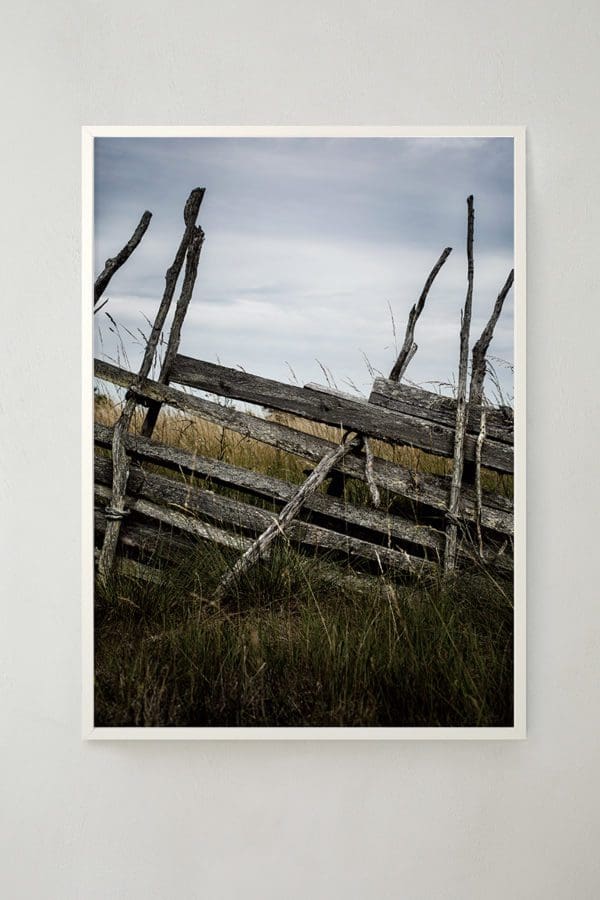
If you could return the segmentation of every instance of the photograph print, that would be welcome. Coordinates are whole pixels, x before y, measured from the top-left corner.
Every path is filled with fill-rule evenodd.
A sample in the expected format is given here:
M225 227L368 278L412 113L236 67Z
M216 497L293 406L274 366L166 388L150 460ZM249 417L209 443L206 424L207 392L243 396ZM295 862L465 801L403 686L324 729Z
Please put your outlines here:
M524 737L524 370L523 135L520 129L373 130L359 129L184 129L88 128L84 130L84 308L93 349L85 385L84 429L91 446L84 484L84 519L90 547L84 669L87 734L93 737Z

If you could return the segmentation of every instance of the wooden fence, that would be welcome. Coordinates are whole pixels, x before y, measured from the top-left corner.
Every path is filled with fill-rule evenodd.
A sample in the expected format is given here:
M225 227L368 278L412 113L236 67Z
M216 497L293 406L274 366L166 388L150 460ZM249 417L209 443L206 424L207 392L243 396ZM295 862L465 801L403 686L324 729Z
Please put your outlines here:
M157 552L167 559L189 552L190 542L211 542L235 550L240 557L222 583L223 590L283 536L308 553L321 552L377 569L412 576L476 562L507 572L512 568L513 501L508 497L482 489L482 471L513 474L513 422L511 409L489 407L482 393L486 351L505 298L512 284L512 272L500 293L486 329L473 350L470 396L466 399L467 370L461 357L458 399L449 398L400 382L415 351L414 332L428 293L451 250L443 251L409 317L404 344L388 379L376 378L368 401L315 384L298 387L178 354L181 329L192 295L204 234L195 223L205 191L198 189L191 194L184 213L184 235L166 279L166 288L138 374L102 360L95 360L95 378L126 389L126 403L114 427L95 424L95 522L99 576L106 577L116 564L151 578L158 576L146 564ZM152 440L159 411L163 406L204 420L315 464L303 486ZM448 475L429 474L373 454L373 441L410 448L453 461ZM185 275L159 375L153 379L149 374L184 261ZM114 260L108 260L102 275L102 291L142 238L151 217L146 212L132 239ZM353 505L339 491L340 478L361 480L368 485L372 505ZM299 419L324 424L340 432L337 442L294 428ZM208 398L204 394L265 408L270 414L254 413ZM146 410L140 433L131 433L134 412L141 407ZM473 214L470 197L467 242L472 262ZM464 325L473 281L471 271L460 342L464 345ZM335 476L326 494L317 489L329 477ZM102 306L98 288L93 301ZM284 424L273 412L286 414ZM387 509L380 508L383 493Z

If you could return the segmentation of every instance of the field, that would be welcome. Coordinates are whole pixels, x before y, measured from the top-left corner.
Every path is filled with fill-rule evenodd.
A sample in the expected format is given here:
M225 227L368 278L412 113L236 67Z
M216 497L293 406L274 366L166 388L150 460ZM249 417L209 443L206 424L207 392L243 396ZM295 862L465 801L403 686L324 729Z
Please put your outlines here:
M255 567L220 604L213 599L216 585L238 553L206 543L189 543L184 553L170 546L171 535L164 533L164 550L151 561L159 577L152 583L125 569L95 589L96 724L100 726L387 726L499 726L512 724L513 668L513 615L512 582L478 564L462 569L453 580L431 577L401 581L381 572L358 571L354 562L307 554L282 535L270 557ZM156 440L298 483L304 479L307 462L197 419L162 412L155 433ZM442 473L448 463L420 451L375 444L373 452L419 471ZM118 412L115 404L103 395L96 396L96 421L112 425ZM513 479L485 472L484 488L511 495ZM345 497L358 505L368 502L367 486L349 479ZM304 427L319 435L333 437L334 430L294 419L294 427Z

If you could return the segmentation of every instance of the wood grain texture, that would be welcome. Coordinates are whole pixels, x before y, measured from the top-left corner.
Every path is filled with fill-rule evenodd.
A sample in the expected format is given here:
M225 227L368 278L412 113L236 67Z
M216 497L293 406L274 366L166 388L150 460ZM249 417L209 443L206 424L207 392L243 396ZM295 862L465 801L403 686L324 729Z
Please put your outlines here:
M444 425L454 429L456 417L456 400L410 385L398 384L387 379L376 378L369 399L370 403L391 410L411 415ZM514 442L514 419L513 412L509 407L497 408L488 407L486 413L488 426L487 431L487 438L512 447ZM467 429L470 434L475 436L479 434L480 406L473 406L469 403Z
M149 379L139 382L135 374L100 360L95 360L96 377L129 389L135 385L136 396L163 402L183 412L192 414L256 440L311 461L318 461L335 445L326 439L303 433L282 424L268 420L188 394L173 387L161 385ZM449 481L448 477L414 472L407 468L375 456L373 463L373 477L379 487L418 503L444 512L447 508ZM509 499L498 494L485 493L483 498L482 523L485 527L509 535L513 534L513 504ZM365 481L364 459L349 454L335 467L343 474ZM475 495L471 488L463 490L461 515L470 521L475 521Z
M452 459L454 448L454 431L451 427L429 422L422 418L384 409L364 401L344 398L339 393L319 393L218 365L178 355L171 371L171 381L222 396L282 411L396 444L410 446ZM483 447L483 466L502 472L511 472L513 465L511 448L496 444ZM475 440L469 436L465 444L467 458L475 460Z
M194 488L166 477L132 469L129 484L128 505L131 510L206 540L219 540L212 533L214 528L226 535L223 526L235 529L236 533L230 535L234 548L246 550L251 544L240 531L258 534L268 529L275 517L273 513L211 492ZM320 548L344 554L351 558L361 558L398 571L415 574L432 571L433 563L411 556L403 551L380 546L308 523L295 520L289 526L289 536L291 540L313 548ZM96 489L110 490L111 466L107 458L95 457ZM243 536L246 543L239 541Z
M271 523L259 536L230 570L224 575L217 589L217 598L222 597L230 587L235 582L268 552L270 546L278 537L283 536L286 529L290 528L302 508L323 482L332 468L354 448L360 446L360 437L350 438L347 434L337 447L332 448L318 463L302 485L297 487L289 500Z
M174 509L165 507L162 503L163 495L157 490L153 491L151 481L145 489L145 494L151 494L156 502L146 500L144 496L127 496L128 505L131 510L141 515L154 520L159 523L191 535L201 540L238 550L244 550L252 542L239 535L232 534L224 530ZM95 494L100 498L110 500L110 490L107 471L99 470L96 474ZM111 524L109 520L106 525L106 529Z
M135 459L156 464L184 474L198 476L212 483L238 490L249 495L284 504L292 499L298 486L294 484L221 461L198 456L189 452L150 442L146 439L129 435L126 439L126 447L129 454ZM403 516L388 514L380 510L367 507L360 507L316 493L305 499L304 506L308 513L316 514L316 521L331 527L357 529L362 533L371 532L390 543L398 541L424 547L436 551L443 550L443 534L431 527L416 524ZM95 425L95 441L98 446L109 448L112 442L112 429Z

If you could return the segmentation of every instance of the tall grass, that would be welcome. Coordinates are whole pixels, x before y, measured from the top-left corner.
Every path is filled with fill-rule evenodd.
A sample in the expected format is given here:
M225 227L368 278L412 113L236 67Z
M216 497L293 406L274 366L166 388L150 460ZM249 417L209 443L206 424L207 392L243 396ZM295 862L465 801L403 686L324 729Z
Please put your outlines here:
M213 600L216 584L236 556L211 544L193 543L167 567L161 560L175 552L166 547L149 561L158 577L156 584L126 574L115 574L108 584L97 584L95 622L96 660L96 723L105 726L326 726L495 726L512 724L512 583L494 578L482 568L464 571L453 581L427 580L404 582L382 575L358 576L353 563L310 555L283 537L267 560L254 567L219 605ZM295 482L304 480L305 461L201 420L162 411L154 439ZM419 451L376 443L375 453L422 471L446 472L446 462ZM278 414L276 419L336 440L336 430ZM96 420L112 425L119 411L112 400L97 398ZM512 481L489 473L486 487L511 493ZM353 502L367 502L367 491L354 481L348 489ZM133 427L141 425L141 411Z
M298 554L296 547L282 542L269 560L255 567L221 607L211 600L213 589L228 560L208 544L178 568L166 570L158 585L119 576L96 592L96 722L106 726L327 726L498 726L512 723L512 604L509 584L500 586L473 572L452 583L403 584L383 578L336 577L334 565Z

